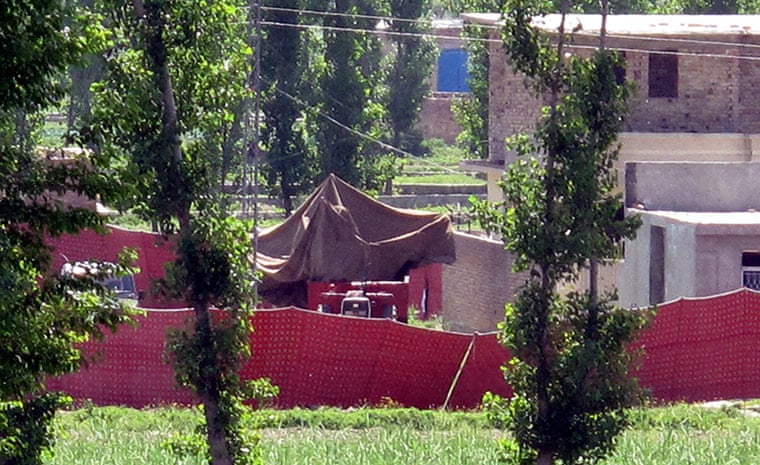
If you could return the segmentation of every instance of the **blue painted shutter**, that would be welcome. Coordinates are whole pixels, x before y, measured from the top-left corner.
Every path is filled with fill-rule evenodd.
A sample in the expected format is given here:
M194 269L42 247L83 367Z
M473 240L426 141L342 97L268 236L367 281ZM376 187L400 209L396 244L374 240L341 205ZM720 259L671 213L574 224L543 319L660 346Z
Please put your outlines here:
M467 69L467 52L461 49L442 49L438 61L437 91L442 92L470 92L467 82L469 77Z

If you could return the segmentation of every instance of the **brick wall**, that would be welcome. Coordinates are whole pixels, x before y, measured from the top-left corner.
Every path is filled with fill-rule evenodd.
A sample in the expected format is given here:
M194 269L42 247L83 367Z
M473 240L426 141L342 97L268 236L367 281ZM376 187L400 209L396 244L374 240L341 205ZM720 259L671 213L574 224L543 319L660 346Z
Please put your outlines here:
M489 73L489 161L498 162L505 160L514 161L515 155L508 156L505 146L505 138L518 133L529 131L533 128L539 113L539 101L533 97L525 86L525 76L515 73L506 61L506 55L500 43L491 43L489 52L491 57Z
M741 55L760 55L760 50L741 46L760 44L760 37L748 37L712 35L708 37L677 37L641 39L613 38L609 40L610 47L625 51L626 63L626 79L636 85L636 92L632 100L625 132L683 133L760 133L760 61L737 58ZM523 84L524 78L515 74L508 65L500 44L493 44L490 83L491 112L489 124L491 161L513 159L504 147L504 139L516 133L527 131L532 128L539 113L539 101L530 95ZM649 82L649 52L641 50L661 51L676 50L681 53L678 57L678 96L673 98L650 98L648 94ZM593 38L585 38L587 45L594 46ZM588 54L588 51L573 49L573 53ZM703 43L684 41L680 39L697 39ZM580 46L584 40L577 40Z
M524 280L526 276L511 272L513 261L511 254L504 250L502 242L491 240L457 232L455 236L457 259L452 265L444 265L442 274L443 288L443 306L442 317L444 324L452 330L467 332L476 331L483 332L495 330L497 323L503 320L505 303L513 299L514 291Z
M740 122L739 128L741 132L753 134L760 133L760 60L739 60L739 67L739 93L738 118Z
M453 144L457 136L461 131L461 127L455 122L451 106L453 98L453 94L435 94L425 99L422 104L417 129L420 130L424 139L429 139L434 138L443 140L449 144Z

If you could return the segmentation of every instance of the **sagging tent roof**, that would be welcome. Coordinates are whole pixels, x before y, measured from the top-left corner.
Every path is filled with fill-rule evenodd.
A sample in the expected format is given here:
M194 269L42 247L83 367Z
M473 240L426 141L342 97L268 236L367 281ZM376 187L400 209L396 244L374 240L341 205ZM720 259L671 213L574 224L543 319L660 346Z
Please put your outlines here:
M411 268L430 262L451 263L455 258L454 236L448 215L393 208L373 199L331 174L283 224L261 231L258 238L257 264L264 276L258 291L264 299L276 305L306 305L306 281L377 280L399 279Z

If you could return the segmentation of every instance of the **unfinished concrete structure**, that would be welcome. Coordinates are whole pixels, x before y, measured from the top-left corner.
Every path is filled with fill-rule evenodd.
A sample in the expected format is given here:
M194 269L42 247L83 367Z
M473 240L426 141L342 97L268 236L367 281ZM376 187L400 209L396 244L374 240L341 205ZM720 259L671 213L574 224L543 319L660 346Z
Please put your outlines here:
M626 205L628 214L640 215L643 224L635 239L626 243L624 260L619 264L618 275L619 279L620 303L625 306L644 306L683 297L709 296L745 287L760 290L760 190L754 187L760 177L760 163L651 163L630 163L626 165Z

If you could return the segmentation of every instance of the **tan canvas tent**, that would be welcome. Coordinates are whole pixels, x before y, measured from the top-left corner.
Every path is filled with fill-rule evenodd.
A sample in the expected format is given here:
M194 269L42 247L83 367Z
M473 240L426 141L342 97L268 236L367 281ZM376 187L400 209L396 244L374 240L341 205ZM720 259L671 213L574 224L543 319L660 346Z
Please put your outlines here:
M306 282L311 281L374 280L401 279L409 269L431 262L451 263L455 258L453 231L448 215L392 208L373 199L331 174L284 223L260 232L258 239L257 264L264 276L259 291L264 299L276 305L306 305Z

